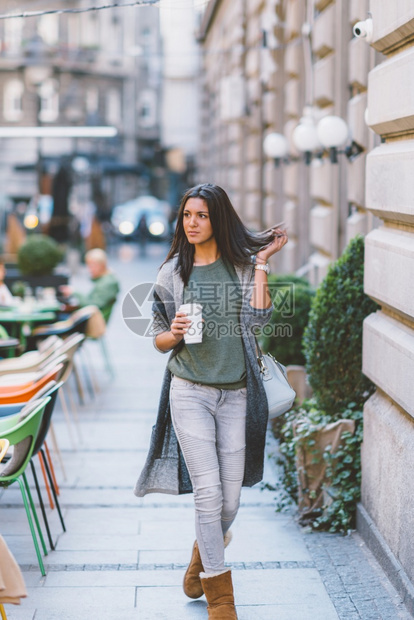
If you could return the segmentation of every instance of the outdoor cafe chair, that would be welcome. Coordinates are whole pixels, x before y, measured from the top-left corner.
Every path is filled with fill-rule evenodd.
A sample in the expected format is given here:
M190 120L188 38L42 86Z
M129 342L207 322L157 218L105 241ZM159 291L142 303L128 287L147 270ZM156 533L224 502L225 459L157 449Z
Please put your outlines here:
M79 339L72 339L71 346L62 347L56 352L57 357L48 358L47 365L37 372L9 374L0 377L0 403L5 392L11 395L15 392L19 391L26 390L32 386L38 385L39 381L43 381L43 377L48 376L57 366L61 366L61 371L54 379L66 383L73 369L73 350L79 344ZM70 391L71 404L71 408L68 407L64 390L60 390L59 396L68 430L70 440L74 449L76 449L77 445L74 438L72 422L74 422L80 441L82 439L78 414ZM59 353L64 349L69 355ZM33 394L26 400L29 400L35 395ZM85 337L79 336L82 340ZM43 387L44 383L39 388Z
M62 339L58 338L54 342L53 346L49 346L44 350L41 351L37 350L29 351L18 357L9 358L0 360L0 377L13 373L24 373L33 371L46 364L48 360L54 356L60 349L63 343Z
M19 413L25 405L25 403L9 404L4 404L0 405L0 419L4 417L14 415ZM46 439L43 442L47 459L57 494L59 494L59 487L56 478L53 463ZM37 400L50 394L47 393L58 383L55 381L51 381L38 391L30 401ZM39 459L45 484L51 507L53 509L53 502L45 468L42 461L42 455L38 454ZM53 431L52 422L50 422L49 428L53 443L54 443L54 450L60 461L63 460ZM64 474L64 468L61 462L61 467Z
M89 305L79 309L74 312L66 319L52 324L46 325L33 329L32 333L32 337L37 340L53 335L58 336L64 339L72 335L77 332L87 336L87 331L88 324L99 311L98 307L93 305ZM92 398L94 397L97 390L96 383L90 376L90 370L89 373L84 365L85 373L85 379ZM76 364L74 367L74 373L80 401L82 405L84 401L83 391Z
M10 373L23 372L29 372L37 367L41 364L46 362L48 358L52 356L59 348L63 342L61 338L55 336L46 339L43 344L46 345L40 350L28 351L17 357L11 357L4 359L0 359L0 376Z
M43 445L45 449L46 460L47 459L54 484L58 496L60 492L56 477L53 462L46 438L44 439ZM66 479L66 475L61 454L54 431L52 419L51 421L50 419L49 430L54 446L54 451L58 456L65 481ZM47 393L58 383L55 381L51 381L44 386L32 397L31 402L50 394ZM51 500L50 490L49 492L46 470L42 463L41 455L38 454L43 476L49 499ZM50 501L51 508L53 508L53 502ZM0 415L1 413L1 405L0 407Z
M58 364L57 366L37 381L25 388L7 391L0 389L0 404L7 404L7 405L19 403L25 403L31 399L40 389L50 381L57 380L64 367L63 364ZM15 388L17 386L11 386L11 388Z
M53 335L46 340L52 340L45 356L45 351L31 351L16 359L10 360L11 363L6 371L0 360L0 386L18 384L33 381L41 377L35 374L40 373L44 374L53 363L57 363L60 356L64 355L69 361L61 378L65 383L65 388L69 399L71 412L78 427L78 433L80 433L76 406L74 401L70 384L67 380L75 367L74 355L86 337L80 333L75 333L63 340ZM66 419L69 415L64 391L62 390L59 394ZM20 368L17 366L22 359ZM74 372L75 381L77 381L76 376ZM67 420L69 427L71 422Z
M36 440L35 446L33 452L33 456L38 455L43 473L45 469L47 476L62 527L63 531L67 531L65 525L58 498L58 490L56 482L56 478L52 475L51 462L46 458L45 447L46 437L49 431L53 412L55 407L57 395L63 384L63 380L50 387L42 397L51 397L45 408L40 428ZM50 545L52 550L54 550L54 545L51 536L48 522L34 464L32 458L30 463L41 508L46 530L48 535ZM53 502L51 502L51 508L53 508ZM50 487L46 486L47 491Z
M105 331L99 335L87 334L88 340L97 342L100 346L106 370L112 379L116 378L115 377L115 373L106 344ZM102 315L106 326L109 320L112 313L113 308L116 302L116 298L109 303L101 311Z
M72 392L69 381L67 381L73 370L76 383L77 383L76 373L75 356L76 353L80 348L85 339L85 335L75 332L68 337L61 341L61 343L59 347L48 360L51 362L56 359L57 356L61 355L65 355L70 362L67 367L61 378L65 383L73 415L77 420L77 410L73 399ZM83 396L83 388L77 384L78 391L81 390L81 395ZM42 369L44 362L40 366Z
M68 359L65 355L61 355L51 361L40 370L27 373L12 373L4 376L0 376L0 396L6 392L10 393L28 388L29 387L43 378L56 368L59 364L63 364L58 379L60 379L62 374L64 373L68 364Z
M59 489L57 484L52 461L47 447L46 438L49 430L58 392L63 385L63 380L58 383L52 381L35 395L35 400L28 401L34 403L39 402L39 398L51 397L45 408L41 424L33 451L33 457L37 455L39 460L51 509L56 506L63 531L66 531L66 528L58 499ZM42 514L51 549L54 550L54 546L47 517L34 463L32 458L30 461L31 468ZM19 412L14 412L10 414L17 421L19 417ZM53 495L54 503L50 492L50 488ZM22 405L17 405L17 407L22 407Z
M7 331L4 326L0 324L0 347L1 357L6 351L8 352L7 357L13 356L13 350L15 356L20 349L20 341L16 338L10 337Z
M44 554L47 555L47 551L25 472L32 455L45 408L51 397L47 397L36 403L31 403L34 408L25 418L16 423L15 415L0 419L0 435L3 439L7 439L10 446L14 446L13 456L4 464L0 463L0 487L7 488L17 481L19 485L39 565L42 575L46 575L33 521L34 519Z
M47 363L43 364L36 369L29 372L19 373L11 373L4 375L0 375L0 394L4 391L14 391L14 389L22 389L29 386L43 377L59 364L65 364L68 360L67 356L63 354L60 354L55 357L47 359ZM67 364L66 365L61 374L65 372Z
M91 318L96 311L96 306L89 305L81 308L72 313L67 319L46 325L37 327L32 330L32 335L34 338L41 339L53 335L65 338L75 332L85 333L88 320Z
M29 388L10 393L0 393L0 422L2 417L10 415L19 411L22 405L34 398L39 398L42 391L45 387L50 387L49 383L58 381L65 370L66 363L65 361L59 364L38 381L32 384ZM62 457L52 423L50 426L50 432L55 452L57 454L64 478L66 479L66 474ZM72 444L73 440L71 422L68 412L64 410L65 421L68 427L68 431ZM50 454L46 443L46 453Z

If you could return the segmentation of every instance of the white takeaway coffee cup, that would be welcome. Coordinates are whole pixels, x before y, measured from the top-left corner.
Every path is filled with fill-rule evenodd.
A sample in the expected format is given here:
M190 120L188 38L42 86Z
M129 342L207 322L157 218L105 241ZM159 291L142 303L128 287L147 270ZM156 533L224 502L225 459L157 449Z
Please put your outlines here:
M179 309L180 312L185 312L190 320L192 321L187 331L184 336L184 340L186 344L201 343L202 341L202 330L203 326L202 317L202 305L197 303L190 303L186 304L182 304Z

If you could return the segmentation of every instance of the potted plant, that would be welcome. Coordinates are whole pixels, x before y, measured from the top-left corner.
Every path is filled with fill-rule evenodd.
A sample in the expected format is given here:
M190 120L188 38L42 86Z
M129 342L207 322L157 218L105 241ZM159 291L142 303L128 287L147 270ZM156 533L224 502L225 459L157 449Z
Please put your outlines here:
M345 530L353 525L360 488L360 446L362 439L362 406L375 387L362 373L362 326L364 318L375 310L378 305L365 295L363 288L364 254L364 237L358 236L352 240L341 257L331 265L326 277L318 289L312 302L308 324L304 332L303 345L309 382L313 390L313 399L304 402L302 406L287 414L281 433L282 437L281 451L285 458L288 484L291 494L295 493L295 482L291 471L296 468L297 492L302 522L310 522L315 527L324 527L332 531Z
M64 257L64 253L56 242L46 235L38 234L33 234L28 237L18 250L17 263L18 271L8 268L7 272L6 281L9 287L13 287L14 283L22 280L33 289L37 287L54 287L56 288L62 284L66 284L68 280L68 275L64 271L59 273L56 268Z

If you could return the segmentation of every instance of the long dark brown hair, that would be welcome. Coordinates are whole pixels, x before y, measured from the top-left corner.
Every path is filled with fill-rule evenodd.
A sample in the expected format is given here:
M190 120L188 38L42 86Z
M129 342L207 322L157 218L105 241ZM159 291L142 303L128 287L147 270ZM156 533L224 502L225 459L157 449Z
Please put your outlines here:
M226 262L239 267L250 264L252 255L273 241L274 235L271 229L260 233L253 233L246 228L234 208L226 192L220 187L214 184L204 183L187 190L182 199L178 213L175 232L170 250L164 263L177 255L178 259L177 269L186 287L193 267L195 247L189 243L184 231L183 220L184 212L187 201L191 198L199 198L205 201L207 206L215 240L222 259Z

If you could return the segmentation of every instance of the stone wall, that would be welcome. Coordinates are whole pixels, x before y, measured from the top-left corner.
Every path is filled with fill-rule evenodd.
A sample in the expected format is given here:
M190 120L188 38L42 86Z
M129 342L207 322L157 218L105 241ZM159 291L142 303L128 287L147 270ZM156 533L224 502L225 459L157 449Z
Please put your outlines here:
M366 239L365 270L365 291L380 304L381 309L366 319L364 326L363 371L379 388L366 404L364 411L364 438L362 454L362 492L363 514L369 515L384 541L379 559L383 561L386 554L391 554L400 565L399 576L393 578L401 592L407 595L410 609L414 609L413 590L408 597L406 573L409 580L414 581L414 540L411 534L414 524L413 500L414 496L413 460L414 428L414 199L411 180L414 169L414 99L412 91L412 77L414 73L414 7L402 0L391 3L380 0L371 0L374 35L372 46L384 55L368 77L368 124L384 142L368 154L366 172L366 208L382 220L380 228L370 232ZM365 532L367 519L361 516L360 528Z

